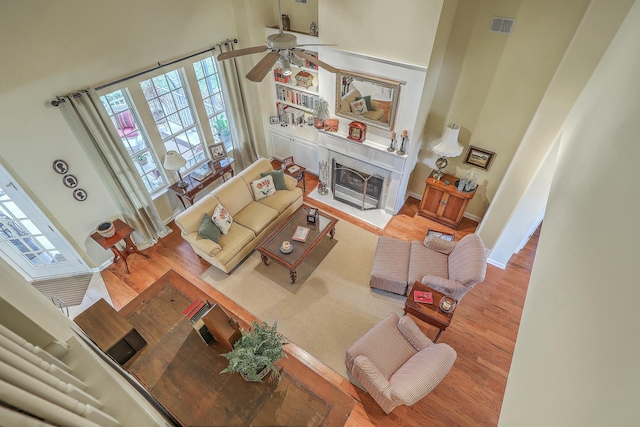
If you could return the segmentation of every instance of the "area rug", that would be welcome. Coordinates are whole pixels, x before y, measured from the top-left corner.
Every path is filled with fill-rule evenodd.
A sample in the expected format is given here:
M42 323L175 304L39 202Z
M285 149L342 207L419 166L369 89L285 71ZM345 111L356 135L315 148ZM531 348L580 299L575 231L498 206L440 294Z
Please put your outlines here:
M272 261L268 267L263 264L258 253L253 252L230 276L212 266L201 275L202 279L260 319L269 323L278 322L278 330L289 339L346 378L347 372L344 362L345 352L349 346L389 313L402 314L405 299L401 296L370 289L369 282L378 236L345 221L338 221L335 239L325 238L298 269L298 281L291 286L288 270Z

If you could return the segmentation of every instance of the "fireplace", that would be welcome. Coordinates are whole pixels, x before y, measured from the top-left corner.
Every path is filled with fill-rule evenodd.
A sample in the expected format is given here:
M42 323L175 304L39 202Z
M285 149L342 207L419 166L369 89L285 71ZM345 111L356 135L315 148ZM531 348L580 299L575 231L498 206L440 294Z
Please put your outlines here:
M380 205L383 188L384 178L377 174L370 175L339 163L334 158L332 161L332 188L333 198L362 210L378 209Z

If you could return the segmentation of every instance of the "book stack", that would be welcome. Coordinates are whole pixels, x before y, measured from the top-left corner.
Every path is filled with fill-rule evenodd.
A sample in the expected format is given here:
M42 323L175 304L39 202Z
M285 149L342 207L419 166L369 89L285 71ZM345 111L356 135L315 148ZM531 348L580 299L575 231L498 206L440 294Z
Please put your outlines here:
M214 338L204 324L202 319L212 307L211 303L207 301L202 301L199 297L182 312L187 318L204 342L208 345L214 342Z
M278 100L283 101L303 107L309 109L313 109L317 101L318 97L317 95L314 95L287 87L279 85L276 85L276 95Z
M289 83L290 81L290 75L284 75L283 72L282 68L277 68L273 70L274 74L274 80L278 82L285 83Z
M304 111L288 105L277 103L278 112L282 122L291 125L297 125L305 123L305 115Z
M212 170L210 169L208 165L205 164L194 171L189 175L194 179L198 181L202 181L204 179L208 176L212 174Z

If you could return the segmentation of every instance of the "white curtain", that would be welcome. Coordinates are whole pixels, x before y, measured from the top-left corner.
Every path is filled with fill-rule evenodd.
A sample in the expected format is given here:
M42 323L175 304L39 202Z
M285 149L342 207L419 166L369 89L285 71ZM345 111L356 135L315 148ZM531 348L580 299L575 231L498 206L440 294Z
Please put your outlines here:
M109 117L103 109L100 99L94 89L88 89L63 97L68 101L58 104L65 118L74 132L85 147L88 154L120 209L125 221L136 230L135 239L137 248L142 249L151 246L160 238L165 236L172 231L164 225L143 182L139 175L131 158L126 150Z
M234 150L237 154L234 157L240 169L243 169L253 162L257 159L257 151L252 136L252 132L251 125L246 106L245 99L241 83L241 79L235 58L223 61L216 61L216 65L221 72L223 79L223 87L226 91L226 97L228 101L227 110L233 125L231 126L232 132L235 130L235 134L233 138ZM220 52L229 50L233 51L233 42L229 41L225 43L218 45Z

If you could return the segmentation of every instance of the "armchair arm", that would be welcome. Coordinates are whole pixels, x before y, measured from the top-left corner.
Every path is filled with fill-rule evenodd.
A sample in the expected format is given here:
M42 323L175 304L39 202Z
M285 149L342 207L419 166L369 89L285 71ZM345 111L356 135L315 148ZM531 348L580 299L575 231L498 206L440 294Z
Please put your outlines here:
M406 405L412 405L424 397L429 393L444 379L456 360L457 354L453 348L446 344L435 344L417 353L404 364L390 379L390 397L394 400L399 400Z
M465 286L458 282L454 280L438 276L432 275L426 275L422 278L421 283L426 285L436 290L452 297L458 300L467 292L471 289Z
M366 356L360 355L355 358L351 372L357 380L371 396L381 407L387 414L393 410L397 406L403 403L395 400L390 397L390 383L379 370Z

